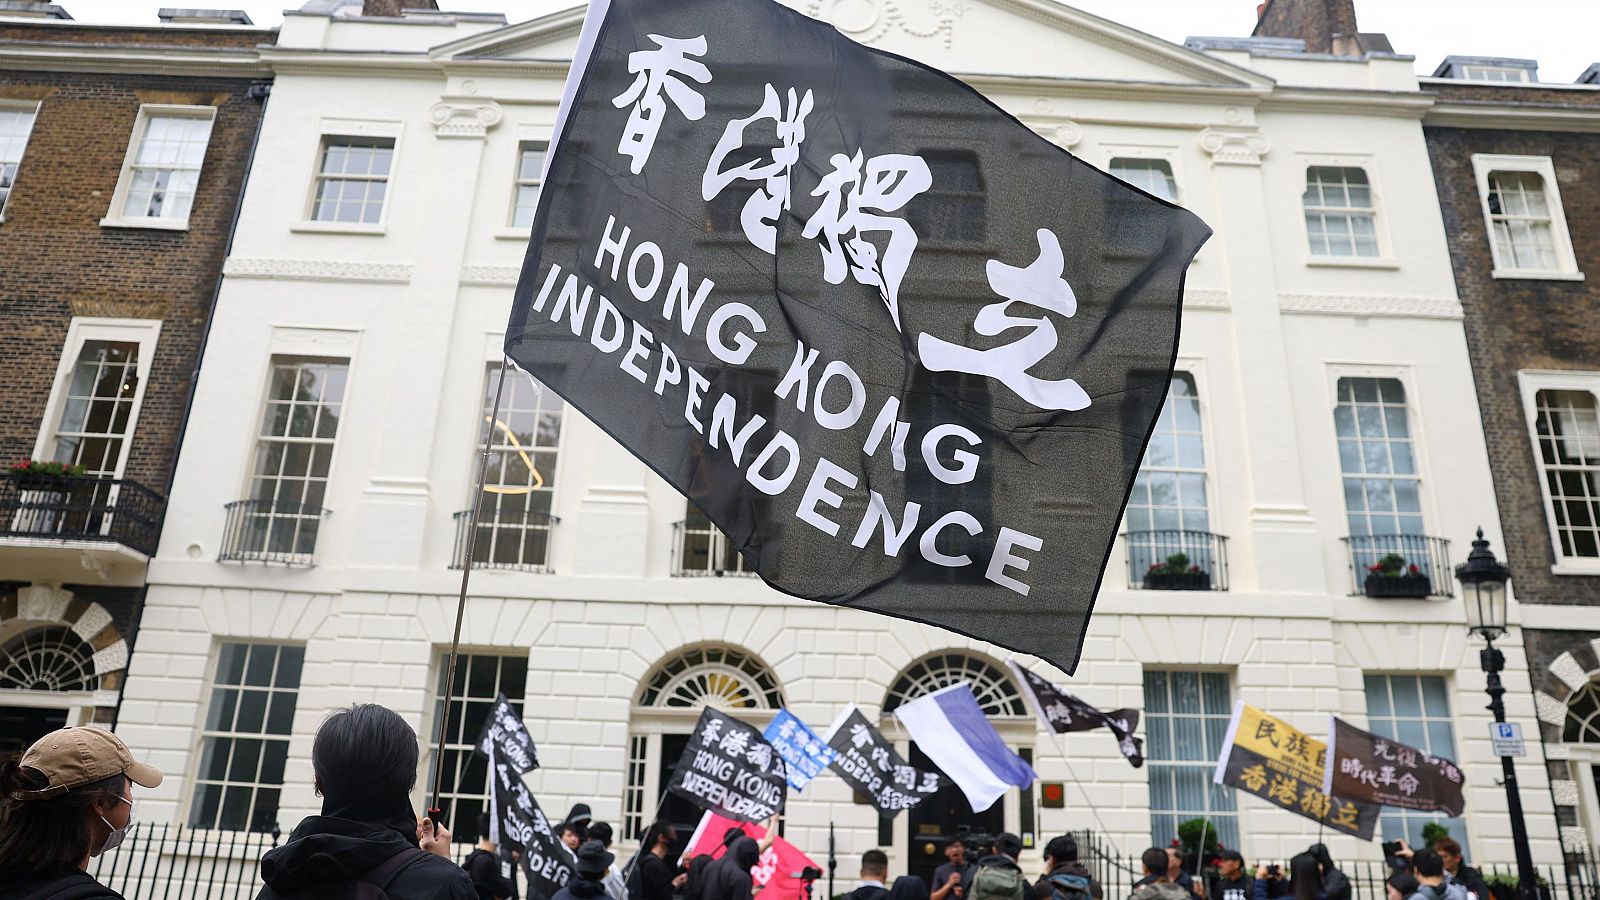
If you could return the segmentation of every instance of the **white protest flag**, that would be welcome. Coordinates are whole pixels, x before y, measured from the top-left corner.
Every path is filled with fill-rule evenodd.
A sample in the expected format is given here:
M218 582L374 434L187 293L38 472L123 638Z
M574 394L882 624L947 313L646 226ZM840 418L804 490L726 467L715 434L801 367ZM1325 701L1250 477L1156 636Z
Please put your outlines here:
M921 750L963 790L975 812L986 810L1011 787L1028 787L1037 776L1030 765L1011 750L988 722L967 683L962 682L929 694L896 708L894 713Z

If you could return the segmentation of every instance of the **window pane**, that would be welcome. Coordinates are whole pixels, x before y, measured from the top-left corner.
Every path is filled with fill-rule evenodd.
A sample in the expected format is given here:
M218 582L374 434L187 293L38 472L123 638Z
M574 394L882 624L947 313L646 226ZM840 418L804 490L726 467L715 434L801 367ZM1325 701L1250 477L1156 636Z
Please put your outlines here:
M1152 840L1159 846L1171 841L1176 823L1206 814L1210 790L1210 813L1224 844L1238 846L1237 814L1232 791L1212 791L1211 777L1233 710L1226 673L1147 670L1144 675L1144 685Z
M1440 676L1403 674L1387 675L1369 673L1364 676L1364 681L1370 732L1391 738L1433 754L1454 758L1453 724L1450 718L1447 682ZM1386 808L1379 824L1387 839L1420 839L1422 824L1433 821L1445 821L1434 815ZM1466 846L1468 836L1458 821L1451 827L1451 834Z
M270 830L275 825L278 797L286 766L287 740L266 737L273 734L287 735L292 727L303 647L229 642L219 647L216 673L211 684L212 698L202 733L195 795L190 810L189 823L195 827ZM239 690L226 687L240 682L258 686Z
M486 769L482 758L474 753L474 743L480 729L498 694L503 693L520 712L524 695L528 657L467 654L457 658L457 675L445 725L445 752L442 758L445 789L440 798L447 813L482 809L487 799ZM432 743L439 740L437 708L444 702L444 688L448 670L448 657L440 656L438 662L438 679L435 688ZM476 813L470 817L450 816L460 830L456 835L456 841L477 842ZM434 762L430 760L430 779Z
M474 545L474 560L495 567L537 569L547 566L552 502L555 487L564 404L559 396L517 369L507 370L498 419L494 419L496 389L500 383L499 363L487 367L483 395L483 429L479 433L479 444L490 441L490 459L478 531ZM470 484L477 482L478 458L473 456L468 472Z

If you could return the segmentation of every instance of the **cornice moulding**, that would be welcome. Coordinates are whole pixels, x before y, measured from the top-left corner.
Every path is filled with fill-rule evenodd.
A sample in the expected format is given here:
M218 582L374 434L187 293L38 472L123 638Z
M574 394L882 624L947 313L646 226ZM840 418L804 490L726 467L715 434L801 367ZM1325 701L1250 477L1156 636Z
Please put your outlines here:
M1516 106L1492 103L1469 103L1461 101L1439 100L1423 117L1423 126L1533 131L1549 131L1587 133L1600 133L1600 107L1586 109L1572 108Z
M88 47L64 44L31 44L11 42L0 46L0 68L78 72L240 77L268 76L273 73L257 50L226 51L208 48L189 51L172 48L153 49Z
M224 275L236 278L277 280L359 282L402 284L410 282L412 268L409 264L383 263L365 263L348 261L269 258L228 257L223 268Z
M1459 320L1463 318L1462 306L1454 298L1440 297L1369 295L1293 294L1279 294L1279 306L1282 313L1288 315L1327 315L1357 317L1384 317Z
M522 268L515 266L465 266L461 269L460 281L463 285L486 286L513 286L517 283Z
M1231 308L1231 301L1227 290L1209 289L1185 289L1183 293L1183 305L1187 308L1210 309L1218 309L1225 310Z

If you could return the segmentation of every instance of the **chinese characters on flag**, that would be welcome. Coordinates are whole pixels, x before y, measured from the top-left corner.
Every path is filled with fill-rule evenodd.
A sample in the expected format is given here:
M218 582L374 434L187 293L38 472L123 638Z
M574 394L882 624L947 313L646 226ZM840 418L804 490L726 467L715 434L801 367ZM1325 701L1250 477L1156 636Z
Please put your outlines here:
M1287 723L1241 701L1236 707L1214 776L1214 782L1244 791L1292 812L1321 823L1328 827L1369 841L1374 835L1380 808L1325 792L1322 775L1327 759L1327 746Z

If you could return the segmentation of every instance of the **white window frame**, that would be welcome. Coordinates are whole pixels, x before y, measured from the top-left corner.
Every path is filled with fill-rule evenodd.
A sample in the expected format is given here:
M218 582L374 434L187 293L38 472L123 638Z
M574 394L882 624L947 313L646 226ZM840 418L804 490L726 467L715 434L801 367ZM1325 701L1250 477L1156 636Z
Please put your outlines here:
M142 104L139 109L107 215L99 223L102 227L155 229L160 230L189 231L189 218L130 216L123 214L132 181L134 168L151 119L156 116L202 118L211 122L214 130L217 107L211 106L160 104ZM196 203L199 196L197 175ZM206 144L209 152L210 134ZM203 166L197 173L203 174Z
M398 121L324 118L321 123L308 165L307 187L300 220L289 227L292 233L324 233L380 236L386 234L388 218L394 205L401 157L403 124ZM317 189L325 149L330 139L385 139L393 141L390 168L386 181L385 197L378 223L357 223L317 221L313 219Z
M1543 464L1537 429L1537 393L1541 390L1563 390L1591 393L1600 407L1600 372L1583 372L1548 370L1523 370L1517 372L1525 423L1529 437L1554 560L1551 571L1555 575L1600 575L1600 558L1591 559L1565 557L1562 552L1557 523Z
M0 99L0 111L25 112L33 114L34 119L29 129L28 137L23 143L22 152L18 157L17 163L20 174L22 162L26 155L27 146L31 141L31 137L38 124L37 117L42 104L38 101L20 101L4 99ZM10 193L14 193L15 185L4 200L0 200L0 224L5 221L4 210L9 201Z
M120 458L114 470L114 478L122 479L136 431L162 323L159 319L91 318L74 317L69 324L67 336L61 352L51 392L35 442L33 459L51 459L56 431L77 359L86 341L97 340L139 343L139 361L136 369L139 379L129 416Z
M1314 154L1302 153L1296 155L1298 192L1296 196L1302 198L1309 185L1309 172L1312 167L1360 168L1366 175L1371 196L1375 238L1379 254L1374 257L1350 257L1320 256L1311 254L1304 218L1305 210L1303 200L1297 205L1296 218L1304 240L1305 265L1309 267L1354 268L1394 270L1400 268L1400 262L1393 254L1393 246L1388 232L1384 201L1385 193L1382 187L1375 158L1369 155L1351 154Z
M504 355L504 335L491 335L485 350L483 368L486 380L478 383L485 391L486 402L492 405L498 377L489 373L489 366L505 365L508 386L512 379L521 378L534 382L547 391L554 391ZM557 394L562 403L560 433L555 449L556 461L552 477L557 486L550 489L550 518L558 522L563 516L558 512L567 454L566 443L570 423L566 420L571 404ZM470 465L466 488L466 509L472 509L476 499L481 458L484 448L481 439L481 430L484 420L489 414L487 409L480 407L472 421ZM555 572L555 554L559 529L552 523L547 529L545 562L542 566L508 570L530 574L551 574ZM500 413L505 413L503 396Z
M1172 146L1114 144L1104 144L1100 146L1104 170L1110 174L1113 161L1117 159L1156 160L1167 162L1172 172L1175 196L1171 203L1183 203L1185 181L1179 158L1179 148Z
M521 660L524 665L524 685L521 697L507 699L526 716L529 703L544 699L533 691L532 679L536 672L531 658L524 648L508 645L464 645L459 648L456 678L452 687L457 699L465 698L481 703L485 698L466 696L466 679L470 658L493 658L497 660ZM442 703L451 698L441 698L444 667L448 662L449 647L442 645L432 645L427 688L427 714L429 746L438 747L439 735L435 730L448 723L440 716ZM430 752L419 756L417 778L413 793L413 802L421 806L432 783L433 766L443 762ZM453 802L465 798L487 800L492 783L490 773L486 770L482 794L467 793L458 779L446 778L442 798ZM445 750L472 756L465 748L471 746L446 739ZM497 662L496 693L504 692L501 682L503 668ZM467 828L476 829L475 823L465 824L468 820L458 820L464 824L457 827L464 833ZM469 758L461 760L463 768L471 764Z
M1531 83L1530 73L1526 68L1514 66L1503 66L1488 64L1462 64L1460 68L1462 80L1490 83ZM1511 75L1516 76L1509 78L1495 78L1483 77L1491 73L1501 75ZM1475 78L1474 72L1479 76Z
M241 634L214 636L206 664L204 702L199 703L191 740L189 762L178 814L184 823L189 823L200 787L199 773L207 737L251 738L242 733L211 731L205 727L210 711L211 698L216 689L222 647L226 644L261 645L281 648L298 646L304 651L308 648L304 642ZM288 807L287 798L292 762L286 768L284 779L277 787L279 791L279 815ZM303 654L301 678L294 688L296 717L303 711L301 703L305 693L304 679L305 659ZM280 737L287 743L291 743L299 736L293 732ZM279 738L262 730L257 739L266 740ZM269 694L289 689L268 686ZM226 688L241 689L246 685L221 685ZM270 702L263 718L263 729L270 710ZM253 790L271 786L253 783ZM228 782L241 785L245 782Z
M1369 676L1386 679L1391 715L1378 717L1395 722L1403 719L1418 720L1418 717L1395 715L1393 707L1393 678L1436 678L1442 683L1445 699L1449 707L1448 714L1442 717L1424 715L1419 718L1423 722L1444 721L1451 730L1451 758L1460 759L1465 752L1465 739L1461 726L1464 717L1456 702L1457 686L1449 670L1402 670L1373 669L1361 671L1363 682L1362 690L1363 714L1367 716L1368 728L1376 731L1371 721L1366 680ZM1452 817L1439 812L1431 813L1437 820L1456 818L1466 834L1457 836L1470 856L1474 816L1470 806L1458 816ZM1425 811L1390 807L1380 810L1380 815L1399 816L1404 820L1425 818L1431 814ZM1381 818L1377 830L1386 840L1395 838L1384 833ZM1446 756L1436 748L1428 748L1436 755Z
M1220 512L1215 463L1216 458L1213 431L1211 425L1211 409L1205 359L1197 357L1180 356L1174 361L1173 370L1174 377L1179 373L1188 374L1194 383L1196 398L1199 404L1200 428L1205 465L1199 470L1180 470L1175 467L1169 470L1203 474L1205 479L1208 529L1211 534L1226 535L1219 527ZM1120 525L1118 539L1125 545L1129 525L1126 508ZM1131 583L1135 573L1124 566L1126 576ZM1143 455L1138 469L1143 470ZM1123 552L1127 552L1128 548L1124 545Z
M1583 281L1584 277L1576 262L1552 159L1546 156L1528 156L1473 154L1472 159L1485 231L1493 262L1492 277L1496 279L1518 279ZM1495 242L1493 220L1489 205L1489 175L1498 171L1521 172L1538 174L1543 180L1557 265L1554 270L1501 268Z
M528 240L531 226L519 226L515 224L520 188L525 185L538 187L542 197L544 179L548 165L543 167L537 177L530 181L521 178L521 160L524 152L531 149L544 149L547 164L551 148L548 138L519 137L515 147L510 181L512 186L508 202L505 226L496 232L496 238Z

